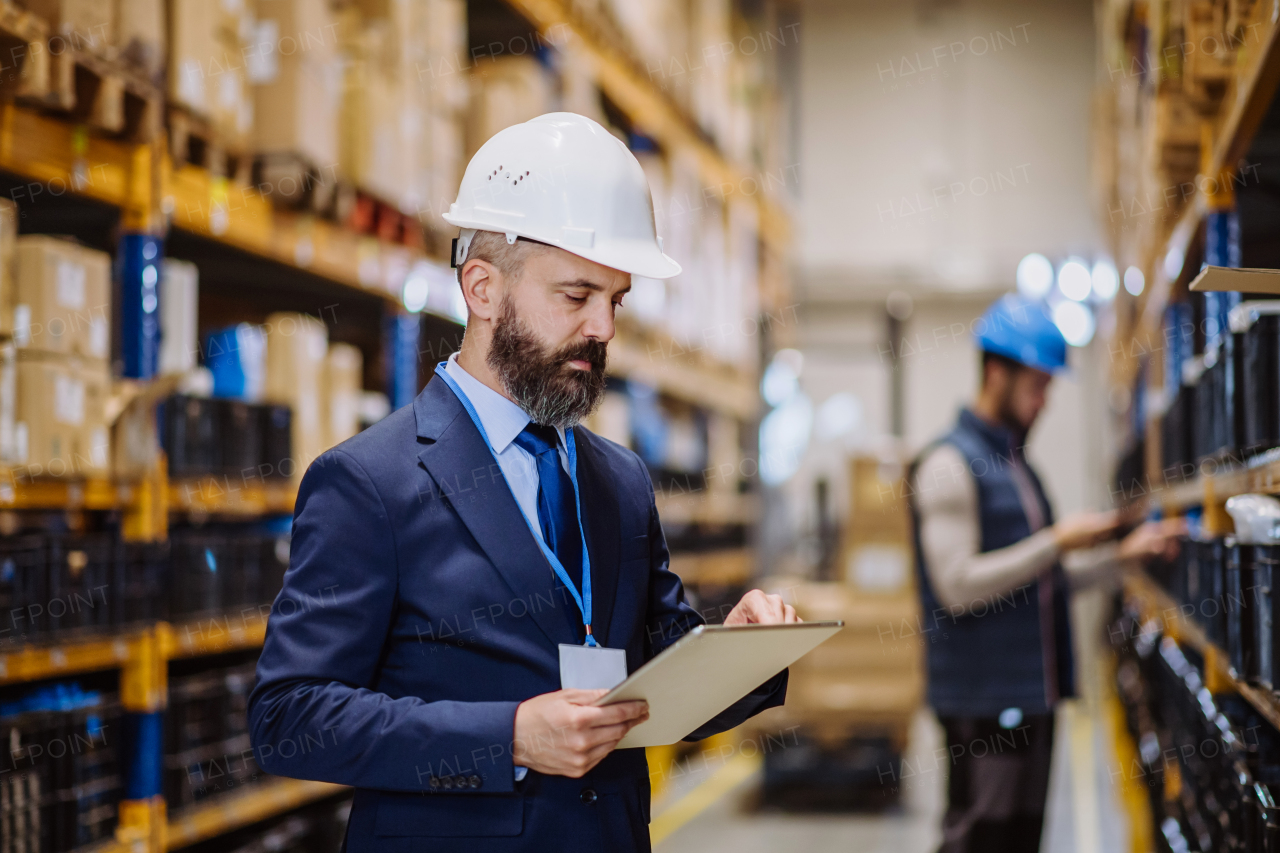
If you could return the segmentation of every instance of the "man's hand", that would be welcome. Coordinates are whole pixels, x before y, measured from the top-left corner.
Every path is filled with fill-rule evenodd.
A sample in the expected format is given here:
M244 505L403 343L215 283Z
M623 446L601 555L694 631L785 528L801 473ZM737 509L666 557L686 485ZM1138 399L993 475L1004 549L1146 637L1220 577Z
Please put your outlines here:
M580 778L602 760L634 726L648 719L648 703L640 701L622 702L594 708L592 703L609 691L603 690L563 689L559 691L536 696L519 704L515 714L513 762L544 774Z
M793 607L784 603L781 595L767 594L756 588L747 593L731 611L726 618L723 624L728 625L793 623L800 622Z
M1174 518L1155 522L1147 522L1137 528L1122 540L1119 550L1119 558L1128 561L1145 561L1157 558L1171 560L1176 557L1180 547L1178 537L1186 534L1187 528L1185 520L1180 518Z
M1059 548L1063 552L1093 547L1114 537L1123 520L1118 510L1100 513L1090 512L1073 514L1055 523L1052 529Z

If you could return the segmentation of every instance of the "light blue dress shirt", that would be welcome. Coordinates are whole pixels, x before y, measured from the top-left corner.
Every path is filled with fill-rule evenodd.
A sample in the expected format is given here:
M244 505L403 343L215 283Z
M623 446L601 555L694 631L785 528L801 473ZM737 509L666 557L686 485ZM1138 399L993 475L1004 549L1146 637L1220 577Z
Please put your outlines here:
M449 358L445 367L447 373L456 382L473 406L488 437L503 475L526 519L530 520L530 528L538 542L545 544L538 519L537 500L539 480L536 458L514 442L515 437L520 434L532 418L516 404L476 379L460 366L455 352ZM563 428L557 428L559 454L562 467L569 472ZM515 766L515 779L520 782L527 773L527 767Z

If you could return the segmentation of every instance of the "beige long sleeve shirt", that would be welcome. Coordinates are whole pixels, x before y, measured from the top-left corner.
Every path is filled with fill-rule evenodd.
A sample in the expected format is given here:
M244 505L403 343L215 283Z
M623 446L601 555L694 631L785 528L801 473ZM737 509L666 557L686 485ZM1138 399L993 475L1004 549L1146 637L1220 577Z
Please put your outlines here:
M1007 547L980 554L981 532L977 486L960 451L949 444L940 444L921 461L912 485L919 516L921 545L928 577L939 602L950 608L978 609L984 612L992 597L1004 594L1036 579L1061 559L1073 588L1115 575L1112 569L1118 564L1116 544L1062 554L1044 517L1027 473L1015 468L1015 480L1033 531L1027 538Z

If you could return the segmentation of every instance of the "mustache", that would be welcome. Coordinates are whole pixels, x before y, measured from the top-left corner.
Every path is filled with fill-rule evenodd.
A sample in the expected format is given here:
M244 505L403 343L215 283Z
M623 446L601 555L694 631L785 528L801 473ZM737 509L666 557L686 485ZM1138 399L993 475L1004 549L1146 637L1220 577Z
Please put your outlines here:
M564 348L553 357L553 363L560 367L571 361L578 360L584 361L591 365L593 372L599 372L605 370L607 363L607 343L594 340L588 340L569 345Z

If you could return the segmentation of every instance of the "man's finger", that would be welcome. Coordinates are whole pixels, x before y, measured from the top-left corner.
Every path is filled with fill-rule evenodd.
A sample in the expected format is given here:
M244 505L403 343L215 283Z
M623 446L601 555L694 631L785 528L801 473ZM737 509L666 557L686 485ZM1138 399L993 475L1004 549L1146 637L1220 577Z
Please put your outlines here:
M585 734L588 749L594 749L606 744L615 744L627 734L633 726L629 722L615 725L591 728Z
M647 703L642 701L628 701L608 705L593 709L597 715L587 724L593 728L614 725L630 719L636 718L647 713Z
M587 689L570 688L559 691L561 697L572 704L589 706L609 692L608 690L602 689Z

